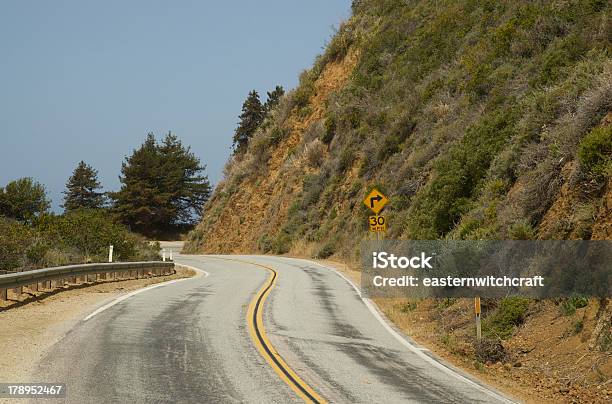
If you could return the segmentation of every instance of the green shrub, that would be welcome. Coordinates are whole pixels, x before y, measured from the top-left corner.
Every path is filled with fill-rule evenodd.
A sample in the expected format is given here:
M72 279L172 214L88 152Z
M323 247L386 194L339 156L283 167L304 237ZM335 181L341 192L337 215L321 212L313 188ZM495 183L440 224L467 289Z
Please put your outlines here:
M314 258L321 259L325 259L329 257L335 253L335 249L334 245L330 243L326 243L317 253Z
M535 239L536 235L534 228L528 222L524 221L520 221L511 225L508 231L509 238L512 240L531 240Z
M290 250L292 242L292 238L290 234L284 228L276 237L273 243L273 250L274 254L286 254Z
M486 336L493 338L507 339L513 334L514 328L524 322L526 313L531 300L520 297L508 297L501 300L496 310L489 316L484 319L483 324L483 331Z
M261 252L266 253L272 251L273 247L273 242L268 235L269 234L264 234L259 238L258 243L258 247Z
M151 246L143 239L129 232L125 226L119 223L105 210L75 210L60 216L48 216L42 219L37 228L50 245L64 249L73 249L83 256L85 261L103 262L107 256L109 246L113 244L115 258L119 261L130 261L157 256L156 246Z
M340 153L337 160L336 168L336 172L340 174L344 173L348 169L351 167L354 162L355 153L353 149L349 148L344 148Z
M61 216L47 215L40 217L35 228L0 217L0 270L25 270L51 266L92 262L105 262L108 256L108 247L113 244L116 261L158 260L160 247L159 243L151 244L141 237L129 232L125 226L116 222L106 210L76 210Z
M576 321L575 321L572 327L572 333L575 335L581 333L584 328L584 324L583 320L578 320Z
M394 126L390 133L383 138L383 142L379 147L377 156L378 160L385 160L390 156L400 151L402 145L414 130L417 124L411 119L405 116L404 115Z
M327 182L327 176L323 173L318 174L309 174L304 177L303 182L303 192L302 201L304 207L316 204L326 186Z
M417 302L413 301L406 301L406 302L398 304L399 311L403 313L408 313L414 311L417 307L418 306Z
M326 144L330 144L334 137L336 132L336 121L334 117L330 115L326 117L324 124L325 130L321 138L321 141Z
M539 75L532 79L530 84L533 86L543 86L559 80L567 73L565 67L576 61L585 54L588 49L587 43L583 37L577 34L571 34L564 38L559 39L550 46L545 53L542 58Z
M485 177L490 165L494 158L502 149L504 145L514 132L513 119L511 113L504 111L496 111L485 116L478 122L468 129L462 140L451 149L447 156L437 161L436 166L436 175L426 188L418 193L411 208L411 219L409 223L410 235L414 238L430 239L440 237L453 228L463 214L470 210L475 191Z
M600 127L594 129L584 137L579 146L578 156L581 164L584 169L598 175L603 175L610 176L612 168L612 125Z
M457 300L456 298L442 298L437 302L437 306L436 306L439 310L443 310L448 308L455 304Z
M350 22L343 22L330 41L322 58L321 63L325 64L331 61L336 61L344 58L354 40L354 30Z
M287 134L286 130L277 126L274 126L270 131L269 137L271 144L275 145L279 143L285 138Z
M27 266L28 260L27 252L33 244L35 237L34 232L27 226L16 221L0 217L0 270L6 271L9 270L15 270Z
M303 72L300 76L300 82L298 86L293 93L292 98L296 106L301 109L305 107L310 103L310 99L313 95L315 91L314 83L316 79L315 75L313 70L308 70Z
M583 296L578 295L574 295L566 299L562 302L560 306L560 311L563 315L568 316L573 315L576 311L578 309L586 307L588 304L588 298Z

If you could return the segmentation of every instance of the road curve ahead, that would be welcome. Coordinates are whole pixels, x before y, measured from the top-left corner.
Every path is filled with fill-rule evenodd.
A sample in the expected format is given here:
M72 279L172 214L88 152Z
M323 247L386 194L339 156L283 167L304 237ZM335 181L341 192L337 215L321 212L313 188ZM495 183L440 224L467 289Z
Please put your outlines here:
M196 256L176 255L176 262L205 270L207 274L159 287L134 295L80 323L42 359L32 380L67 383L67 403L222 403L226 402L281 403L293 402L400 403L484 403L507 402L502 396L454 372L430 358L429 353L412 346L393 332L360 297L354 288L334 271L305 260L260 256Z

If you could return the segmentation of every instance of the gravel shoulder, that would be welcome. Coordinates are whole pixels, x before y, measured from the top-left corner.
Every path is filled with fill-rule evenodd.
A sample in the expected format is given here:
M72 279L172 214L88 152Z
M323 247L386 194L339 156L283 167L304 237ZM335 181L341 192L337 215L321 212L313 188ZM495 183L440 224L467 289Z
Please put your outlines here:
M0 302L0 345L2 349L3 364L0 368L0 382L15 383L37 382L29 376L39 361L55 343L59 341L83 318L98 307L128 292L154 284L164 282L169 280L195 276L195 271L177 266L177 274L144 279L106 282L69 288L44 294L38 293L28 297L24 296L19 302Z

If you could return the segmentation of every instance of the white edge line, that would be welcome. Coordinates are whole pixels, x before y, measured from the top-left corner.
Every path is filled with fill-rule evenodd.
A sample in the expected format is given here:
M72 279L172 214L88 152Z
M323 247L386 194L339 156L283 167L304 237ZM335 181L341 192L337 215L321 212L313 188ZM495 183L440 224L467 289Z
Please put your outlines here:
M146 287L130 292L117 298L105 305L100 307L90 314L83 319L84 322L89 320L95 316L103 312L113 306L133 296L149 290L186 280L192 279L194 278L190 277L186 278L177 279L159 283ZM176 264L201 273L204 277L208 277L210 274L203 270L188 265L180 264Z
M336 274L346 281L355 291L359 297L374 316L393 337L410 350L422 359L446 373L452 376L501 401L508 403L515 403L515 402L473 381L441 363L423 352L424 349L414 345L409 342L394 329L381 315L378 309L370 299L363 297L359 288L346 276L334 268L326 266L310 260L304 260L336 273Z

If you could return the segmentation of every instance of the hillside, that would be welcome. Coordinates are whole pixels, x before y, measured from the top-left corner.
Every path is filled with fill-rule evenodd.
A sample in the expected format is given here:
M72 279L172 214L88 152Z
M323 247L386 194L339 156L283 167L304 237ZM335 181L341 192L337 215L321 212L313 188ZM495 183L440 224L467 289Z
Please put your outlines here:
M188 251L293 253L315 256L335 255L355 261L359 240L367 237L367 212L360 201L373 185L392 197L387 210L390 237L419 239L546 238L610 238L612 234L612 187L608 165L612 141L610 133L612 97L612 26L609 1L530 2L526 1L442 1L353 1L353 15L339 29L313 67L301 75L299 87L288 94L251 140L246 154L234 155L225 168L225 177L206 206L203 221L189 237ZM604 152L588 156L593 147Z
M371 237L367 230L368 211L360 201L375 186L392 200L385 210L389 225L387 238L425 239L612 239L612 4L606 1L419 1L365 0L353 2L353 15L339 29L313 67L301 74L299 87L287 94L250 140L246 153L234 155L227 164L224 178L205 207L203 220L189 236L186 246L188 252L289 254L344 261L349 267L358 268L359 241ZM532 402L610 402L612 327L609 300L527 301L519 298L485 302L485 332L494 334L493 324L501 320L505 336L490 341L494 358L478 357L470 310L470 300L417 301L386 299L375 302L398 327L449 360L513 394Z

